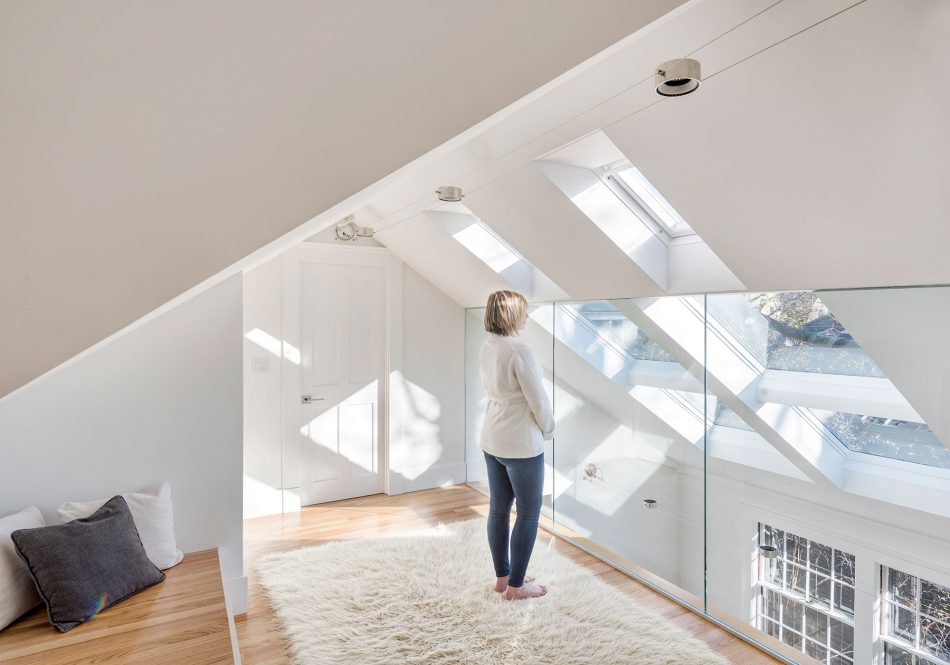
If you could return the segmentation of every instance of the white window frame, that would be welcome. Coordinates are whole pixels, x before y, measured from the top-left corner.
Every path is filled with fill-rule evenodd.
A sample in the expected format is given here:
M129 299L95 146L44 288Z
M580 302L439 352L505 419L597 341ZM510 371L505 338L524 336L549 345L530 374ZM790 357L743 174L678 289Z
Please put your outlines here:
M941 659L918 647L920 635L915 633L914 644L909 644L898 637L890 633L892 607L895 605L914 614L915 631L919 624L921 615L946 623L921 611L920 607L922 586L922 577L896 568L881 565L880 570L880 592L881 606L879 614L880 622L881 662L886 663L884 652L886 644L890 644L911 654L920 660L922 665L950 665L950 661ZM894 598L888 583L889 574L891 570L912 576L916 579L915 607L910 607Z
M779 636L774 638L795 649L781 638L785 631L789 630L794 634L801 638L801 652L811 658L806 648L808 641L819 643L805 634L805 623L808 619L804 608L809 608L826 617L826 641L822 646L826 651L826 663L836 656L846 658L855 665L855 646L853 642L851 656L834 650L831 645L831 619L851 627L854 641L857 635L854 616L835 610L835 590L838 585L851 588L855 604L858 599L856 585L841 581L834 575L835 553L840 551L856 558L854 554L793 533L797 537L828 547L831 551L831 575L826 575L821 571L812 569L810 559L806 554L806 562L805 566L789 561L785 552L785 537L775 559L758 556L755 585L755 614L753 621L756 628L768 634L766 627L767 623L775 624L779 630ZM764 606L765 600L765 590L775 593L781 598L788 599L802 605L802 630L796 630L785 625L783 621L784 604L779 605L779 620L769 617ZM828 609L818 602L810 600L811 573L828 578L830 585L829 594L830 600ZM805 581L805 589L804 594L784 588L784 576L788 565L794 565L804 569ZM780 560L783 564L783 585L778 585L765 578L763 567L770 561ZM757 543L762 544L759 540L766 526L775 530L775 525L758 522ZM783 534L792 533L782 529Z
M595 170L596 174L615 195L659 238L667 245L677 241L686 240L696 237L696 232L687 224L686 228L677 230L669 227L649 204L643 201L617 173L628 168L635 168L631 162L625 160L604 166ZM668 207L673 210L672 205L667 202ZM674 212L679 217L679 212Z

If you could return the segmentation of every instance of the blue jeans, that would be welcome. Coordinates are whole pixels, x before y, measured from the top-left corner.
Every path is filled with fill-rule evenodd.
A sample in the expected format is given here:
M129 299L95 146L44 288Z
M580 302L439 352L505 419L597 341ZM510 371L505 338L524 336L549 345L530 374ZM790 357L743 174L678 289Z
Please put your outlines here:
M489 544L497 577L509 576L508 585L517 588L522 586L536 538L542 499L544 468L544 455L521 459L497 457L485 452L490 492L490 506L487 530ZM510 563L509 558L509 521L512 504L517 499L517 518L510 536Z

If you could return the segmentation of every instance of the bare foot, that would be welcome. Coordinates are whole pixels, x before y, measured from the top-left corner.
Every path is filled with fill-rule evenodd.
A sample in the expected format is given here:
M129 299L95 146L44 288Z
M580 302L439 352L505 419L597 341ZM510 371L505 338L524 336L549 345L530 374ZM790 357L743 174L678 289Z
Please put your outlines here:
M503 596L505 600L517 600L540 597L546 595L547 591L547 587L527 582L521 587L508 587Z
M496 578L495 591L498 592L503 592L507 589L508 585L508 576ZM525 582L528 583L533 582L536 578L529 576L525 576Z

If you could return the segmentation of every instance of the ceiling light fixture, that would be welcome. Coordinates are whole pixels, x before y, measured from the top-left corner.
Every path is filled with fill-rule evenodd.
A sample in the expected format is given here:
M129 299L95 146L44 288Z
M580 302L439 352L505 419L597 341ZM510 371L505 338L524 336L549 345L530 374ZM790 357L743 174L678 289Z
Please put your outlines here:
M437 189L436 192L440 201L447 202L460 202L464 196L461 188L456 186L442 186Z
M375 231L371 228L358 226L355 222L355 216L351 214L338 221L335 227L335 235L338 240L345 241L355 241L360 237L373 237Z
M698 89L701 83L700 64L697 60L685 58L666 61L657 68L655 76L656 91L660 96L672 97L686 95Z

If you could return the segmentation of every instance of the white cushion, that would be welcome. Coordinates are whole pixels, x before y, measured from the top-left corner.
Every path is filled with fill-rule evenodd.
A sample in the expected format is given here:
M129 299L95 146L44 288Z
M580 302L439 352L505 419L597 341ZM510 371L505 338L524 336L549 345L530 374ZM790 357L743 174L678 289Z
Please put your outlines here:
M159 569L167 569L179 563L184 556L177 546L174 532L171 488L168 481L144 488L139 492L122 494L129 507L136 527L148 557ZM66 502L60 505L57 512L64 522L89 516L107 502L109 498L86 502Z
M46 525L41 512L34 506L17 513L0 519L0 629L4 628L41 602L32 578L26 565L17 554L10 534L19 529L42 527Z

